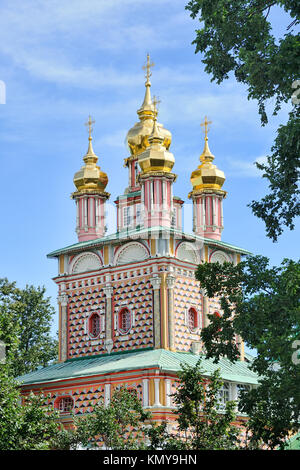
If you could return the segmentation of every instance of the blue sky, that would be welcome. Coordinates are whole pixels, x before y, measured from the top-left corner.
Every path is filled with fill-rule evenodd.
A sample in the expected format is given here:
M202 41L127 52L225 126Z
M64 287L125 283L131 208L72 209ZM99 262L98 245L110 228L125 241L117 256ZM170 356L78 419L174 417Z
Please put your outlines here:
M6 104L0 104L1 214L1 276L16 281L21 288L27 284L44 285L56 308L56 286L51 279L57 272L56 261L45 258L48 252L76 242L75 225L75 206L69 195L74 191L73 175L81 166L88 142L85 123L90 113L95 120L93 145L101 167L109 176L108 190L112 201L127 187L127 174L122 160L129 155L125 143L126 132L138 120L136 111L142 103L144 94L144 73L142 69L148 51L155 65L151 79L153 93L160 97L159 120L173 135L171 148L176 160L173 170L178 176L173 192L186 201L190 189L190 174L198 165L203 146L203 133L200 125L206 114L213 122L209 135L209 144L217 165L227 175L224 187L228 194L224 204L224 225L223 240L269 257L272 264L279 264L284 257L298 259L299 222L294 232L286 231L276 245L266 238L264 224L253 216L247 204L262 197L268 188L253 164L257 160L262 161L270 151L278 124L286 121L290 103L285 106L277 117L271 117L268 126L261 128L256 103L247 100L246 89L230 78L220 86L210 82L210 77L206 74L199 54L195 54L192 43L198 23L190 18L182 0L74 0L26 1L12 0L1 6L0 29L0 79L6 84ZM282 35L290 20L277 9L269 14L276 34ZM55 319L53 330L58 327Z

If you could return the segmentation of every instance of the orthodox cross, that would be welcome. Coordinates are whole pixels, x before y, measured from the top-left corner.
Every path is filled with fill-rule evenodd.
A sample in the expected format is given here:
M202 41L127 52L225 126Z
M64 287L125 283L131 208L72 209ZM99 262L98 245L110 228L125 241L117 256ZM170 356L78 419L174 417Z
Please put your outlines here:
M212 123L212 121L208 121L207 118L207 116L205 116L205 118L204 123L199 124L202 126L204 126L205 130L204 128L205 136L205 140L207 140L207 136L209 129L208 130L208 125Z
M159 100L159 97L154 96L153 99L154 110L156 113L157 109L157 105L161 103L161 100Z
M154 62L150 63L150 56L148 52L147 56L147 60L146 65L142 67L144 71L145 70L146 70L146 74L145 77L147 80L148 83L150 78L150 77L152 74L150 70L155 64L153 63Z
M92 120L91 116L89 114L89 118L88 121L84 124L88 127L89 137L90 138L91 138L91 134L93 130L93 127L92 127L95 122L95 120Z

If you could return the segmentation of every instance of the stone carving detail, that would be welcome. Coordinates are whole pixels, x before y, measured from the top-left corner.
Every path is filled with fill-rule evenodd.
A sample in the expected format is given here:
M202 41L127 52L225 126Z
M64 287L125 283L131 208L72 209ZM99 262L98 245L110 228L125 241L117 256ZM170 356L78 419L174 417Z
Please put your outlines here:
M79 256L75 262L74 263L72 269L72 274L77 273L85 272L88 271L92 271L100 269L102 265L100 259L96 254L92 253L86 253L84 254Z
M222 264L227 261L227 262L230 261L228 256L222 251L218 250L218 251L213 252L212 256L211 254L210 262L214 263L218 262L218 263Z
M199 263L197 254L194 247L192 243L187 242L183 242L178 246L176 257L181 260L189 262L194 264L198 264Z
M115 262L116 265L125 264L137 261L141 261L144 260L149 257L149 255L147 249L140 243L133 243L131 242L126 245L122 248L121 248L117 254Z

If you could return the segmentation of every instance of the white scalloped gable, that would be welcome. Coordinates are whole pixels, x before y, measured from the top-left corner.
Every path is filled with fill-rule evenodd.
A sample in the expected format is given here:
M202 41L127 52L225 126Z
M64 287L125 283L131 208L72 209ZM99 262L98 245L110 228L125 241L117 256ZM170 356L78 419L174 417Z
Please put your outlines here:
M194 247L192 243L184 242L183 242L178 246L176 257L181 260L189 262L194 264L198 264L198 257Z
M131 242L120 249L117 254L115 259L115 263L116 265L125 264L133 262L140 261L147 259L149 256L149 254L147 250L141 243L137 243Z
M93 253L86 253L82 255L79 255L77 259L74 262L72 269L72 274L76 273L80 273L88 271L94 271L100 269L102 265L100 258L95 254Z
M214 263L218 262L218 263L222 264L225 262L229 262L230 260L228 256L222 251L218 250L214 252L213 252L210 259L210 262Z

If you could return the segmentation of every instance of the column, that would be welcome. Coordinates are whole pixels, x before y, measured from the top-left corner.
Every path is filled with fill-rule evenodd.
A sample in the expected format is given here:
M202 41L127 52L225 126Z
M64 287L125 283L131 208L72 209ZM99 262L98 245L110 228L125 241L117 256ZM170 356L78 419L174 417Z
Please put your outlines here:
M58 296L59 310L59 362L63 362L67 360L68 345L67 346L68 337L67 322L68 324L67 311L68 301L68 297L66 293L62 293Z
M112 333L112 303L113 287L109 284L107 284L104 288L104 293L106 296L106 305L105 326L105 339L104 344L109 355L111 351L113 346Z
M155 378L154 381L154 402L153 407L161 407L159 392L160 390L160 378Z
M202 298L203 308L203 324L204 328L208 326L209 325L208 312L208 297L205 295L206 293L204 289L201 289Z
M154 347L158 350L161 346L161 335L160 312L160 291L161 279L157 274L149 280L152 284L153 290L153 320L154 326L153 324L154 330Z
M174 328L175 324L174 311L174 289L176 279L174 275L169 274L166 279L168 292L168 320L169 342L169 349L173 351L175 351L175 333Z
M165 382L166 400L166 407L170 408L172 407L171 394L171 381L170 379L166 379Z
M142 393L143 393L142 397L143 403L143 407L148 407L149 405L149 379L143 379L142 382Z
M105 384L104 387L104 404L106 408L109 405L111 397L110 395L111 393L111 384Z

